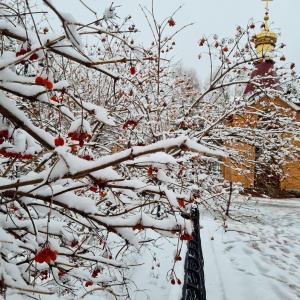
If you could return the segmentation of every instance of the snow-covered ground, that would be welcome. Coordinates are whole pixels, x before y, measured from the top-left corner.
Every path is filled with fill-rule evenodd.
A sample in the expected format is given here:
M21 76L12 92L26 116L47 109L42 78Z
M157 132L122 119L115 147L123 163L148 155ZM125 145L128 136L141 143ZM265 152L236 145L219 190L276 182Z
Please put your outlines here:
M228 220L228 229L225 233L220 221L216 220L206 212L202 212L200 221L202 245L205 262L205 275L207 295L207 300L300 300L300 199L273 200L256 198L248 202L247 208L240 209L240 213L248 215L242 223ZM138 290L131 294L132 299L141 300L151 299L172 300L181 300L182 285L171 285L166 276L173 264L174 250L176 246L176 240L159 238L156 243L157 248L144 246L132 262L144 264L135 268L129 276L135 283ZM183 271L184 259L176 267L176 273L183 283ZM152 233L154 239L159 237Z
M202 244L205 262L205 273L207 296L207 300L292 300L300 299L300 199L271 200L267 199L254 199L250 204L248 214L254 215L242 223L228 221L228 233L220 228L220 223L207 214L203 213L200 222L203 227L201 230Z

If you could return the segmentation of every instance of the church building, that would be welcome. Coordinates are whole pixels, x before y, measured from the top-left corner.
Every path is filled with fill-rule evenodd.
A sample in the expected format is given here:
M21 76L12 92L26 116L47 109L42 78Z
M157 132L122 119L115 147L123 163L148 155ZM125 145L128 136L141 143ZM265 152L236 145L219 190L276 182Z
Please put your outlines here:
M234 165L229 160L226 160L223 169L223 175L225 179L231 182L241 182L245 188L247 188L268 194L273 194L280 190L300 192L300 160L293 157L286 156L284 163L280 163L277 159L273 159L269 157L269 161L262 161L261 156L262 152L260 148L243 142L235 141L226 147L236 150L241 154L247 156L242 164ZM255 67L251 75L252 83L250 82L246 87L244 94L246 96L254 92L256 88L254 83L258 83L261 90L268 89L279 90L281 89L276 71L275 63L272 58L272 54L277 41L277 35L269 30L268 19L268 5L264 19L264 26L262 31L257 36L255 40L256 53L258 58L255 62ZM248 113L241 115L235 114L226 125L233 127L245 128L250 126L256 130L263 123L256 111L260 110L266 113L270 111L276 107L276 113L280 118L287 117L294 118L294 122L300 122L300 106L292 102L284 100L277 96L271 97L266 94L256 103L252 105L247 109ZM292 148L296 149L300 146L300 142L293 139L292 133L282 129L281 138L292 140ZM266 129L265 143L268 143L269 136ZM291 150L290 143L288 147L287 152ZM272 124L272 128L275 128L276 124ZM300 158L300 153L296 154Z

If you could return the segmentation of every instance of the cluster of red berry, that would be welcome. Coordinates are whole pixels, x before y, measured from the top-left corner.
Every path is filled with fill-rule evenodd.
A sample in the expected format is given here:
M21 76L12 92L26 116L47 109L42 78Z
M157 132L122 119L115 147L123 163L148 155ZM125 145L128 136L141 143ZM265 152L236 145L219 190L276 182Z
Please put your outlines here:
M94 158L89 150L85 148L86 149L84 149L80 151L78 156L83 159L87 160L88 161L93 161L94 159Z
M54 95L50 97L51 100L55 102L59 103L59 99Z
M90 191L95 192L97 192L98 188L99 187L93 186L91 186L90 189Z
M103 187L105 187L107 185L107 181L104 179L98 179L96 182L97 185Z
M180 124L180 128L184 128L185 130L186 126L186 125L184 121L181 121Z
M97 277L100 272L100 269L98 268L94 270L92 274L92 277L95 278Z
M1 149L0 152L0 154L4 156L6 158L14 158L16 157L20 159L29 160L33 158L33 155L31 154L25 154L14 152L8 152L4 149Z
M14 158L16 157L20 159L29 160L33 158L33 156L32 154L28 154L22 153L24 154L17 152L10 152L6 150L8 149L0 149L0 154L2 155L6 158ZM8 130L0 130L0 144L3 144L8 138L9 133Z
M181 261L182 259L180 255L176 255L174 259L176 261Z
M157 168L149 167L148 172L147 170L148 175L153 175L154 171L156 174L158 171L158 169Z
M130 127L131 125L133 130L138 124L139 123L133 120L127 120L123 126L123 130L124 130L128 129L129 125Z
M93 282L88 281L85 283L85 287L92 286L93 284Z
M149 176L150 175L153 175L154 172L158 172L158 169L154 167L149 167L147 172Z
M199 43L199 46L203 46L206 40L204 39L206 38L202 38Z
M174 285L175 285L176 282L174 278L172 279L171 280L171 284ZM180 285L181 285L181 280L179 279L177 279L177 284Z
M46 280L48 277L48 271L47 270L43 270L43 272L42 270L40 274L42 275L41 281L42 280Z
M170 18L168 21L168 25L172 27L175 26L176 23L175 22L173 19L174 18Z
M177 199L177 201L180 207L185 208L185 203L183 199Z
M7 139L8 137L8 131L6 130L0 130L0 138L4 138Z
M89 161L93 161L95 159L89 155L84 155L82 156L78 156L81 157L81 158Z
M74 239L71 243L71 246L72 248L78 245L78 241Z
M44 78L40 76L37 76L35 80L35 83L38 85L43 85L47 88L45 89L51 90L53 87L53 83L48 80L48 78Z
M184 233L186 234L184 234L180 236L180 240L184 240L189 241L193 240L193 239L192 235L188 234Z
M144 226L140 223L137 224L132 227L133 230L143 230L144 228Z
M8 134L9 134L7 130L1 130L0 133L0 144L2 144L7 138L8 140Z
M35 258L34 258L36 262L40 263L44 263L45 262L49 264L51 260L54 261L58 258L57 257L58 252L50 249L49 247L45 247L40 251L36 253Z
M18 57L22 55L24 55L32 50L30 49L32 48L28 47L27 50L23 48L20 51L16 52L16 57ZM30 61L37 60L39 57L37 53L33 53L29 58ZM20 62L23 66L26 63L26 62L27 61L23 60Z
M91 139L92 137L91 135L86 132L79 132L75 131L77 132L70 132L68 133L68 137L72 138L71 139L71 140L75 140L79 141L79 145L81 148L84 144L84 139Z

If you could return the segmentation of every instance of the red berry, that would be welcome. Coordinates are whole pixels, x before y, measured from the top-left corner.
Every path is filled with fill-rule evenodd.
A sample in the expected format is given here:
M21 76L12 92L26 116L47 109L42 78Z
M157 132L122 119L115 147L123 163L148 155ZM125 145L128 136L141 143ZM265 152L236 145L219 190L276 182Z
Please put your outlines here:
M58 258L57 257L58 252L56 251L51 251L50 249L50 255L49 255L51 260L54 261Z
M90 189L90 191L95 192L97 192L98 188L95 186L91 186Z
M202 38L199 43L200 46L203 46L206 40L203 38Z
M92 276L94 278L96 278L99 273L101 272L99 271L101 270L97 269L93 271Z
M39 85L43 85L44 81L44 79L42 77L38 76L37 78L36 76L35 83Z
M29 58L29 60L33 61L31 60L37 60L38 58L38 57L37 53L33 53Z
M145 227L141 224L139 223L135 225L131 228L134 230L143 230L144 228Z
M50 251L49 249L44 249L44 261L49 264L51 260L50 254L49 250Z
M179 278L177 281L178 285L181 285L181 280Z
M83 155L85 156L80 156L81 158L89 161L93 160L93 158L89 155Z
M53 101L58 102L59 102L59 101L56 96L52 96L50 99Z
M71 244L71 247L74 247L78 245L78 241L77 240L73 240Z
M82 147L83 147L84 143L84 141L85 140L81 139L79 141L79 146Z
M133 66L131 67L130 68L130 74L133 75L136 73L136 70L134 66Z
M89 281L85 283L85 287L92 286L93 284L93 282L89 282Z
M34 260L39 263L43 263L44 262L44 258L41 252L37 252L37 254L35 256Z
M171 17L168 21L168 25L172 27L175 26L175 22Z
M19 53L21 55L23 55L27 53L28 52L24 49L21 49Z
M47 80L44 80L44 84L47 89L50 90L53 88L53 83Z
M175 283L175 279L172 279L171 282L172 285L175 285L176 281Z
M185 203L183 199L177 199L177 201L180 207L185 208Z
M58 275L60 277L64 276L66 274L63 272L59 272Z
M25 155L20 154L19 153L18 158L26 160L29 160L33 158L33 155L31 154L23 154Z
M75 145L71 145L70 148L71 152L75 153L76 151L77 153L77 147Z
M64 139L61 137L57 138L55 138L54 143L56 147L61 146L65 145L64 144Z

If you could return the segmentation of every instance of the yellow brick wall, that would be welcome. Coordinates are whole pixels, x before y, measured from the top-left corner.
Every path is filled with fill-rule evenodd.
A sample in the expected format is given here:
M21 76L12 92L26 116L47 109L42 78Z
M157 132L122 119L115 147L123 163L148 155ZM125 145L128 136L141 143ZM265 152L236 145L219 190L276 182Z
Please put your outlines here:
M223 173L224 179L230 182L241 182L244 187L253 187L254 183L254 166L246 161L242 163L237 164L232 160L226 159L224 168L223 169ZM241 155L245 156L246 160L254 160L255 154L254 147L243 143L234 143L230 148L238 151Z
M244 187L254 187L254 166L245 162L241 164L235 165L227 159L223 168L223 173L224 179L233 182L241 182ZM289 162L285 165L281 166L283 171L283 175L280 181L280 188L287 190L300 190L300 158L299 161L293 162ZM268 109L268 105L264 107L258 104L249 109L249 114L245 114L241 116L233 115L233 123L227 123L227 126L245 128L249 127L252 128L256 128L257 124L257 115L251 113L257 109L261 109L263 110ZM236 150L241 154L246 155L246 159L253 160L255 159L255 148L249 145L236 142L230 145L227 143L226 147ZM271 99L264 97L261 101L269 102L272 101L277 105L285 109L287 108L291 108L291 115L294 110L286 103L279 98ZM296 116L296 121L300 123L300 113L298 110ZM294 145L300 147L300 143L294 142ZM236 167L241 170L237 172ZM248 169L250 173L245 174ZM289 176L285 176L285 174L289 174ZM278 114L280 114L279 110ZM285 111L284 114L286 116Z

